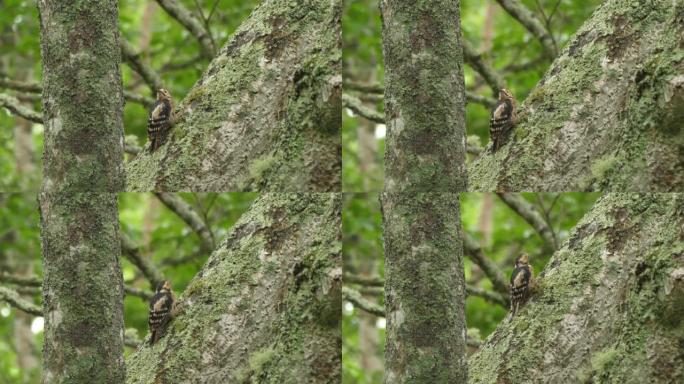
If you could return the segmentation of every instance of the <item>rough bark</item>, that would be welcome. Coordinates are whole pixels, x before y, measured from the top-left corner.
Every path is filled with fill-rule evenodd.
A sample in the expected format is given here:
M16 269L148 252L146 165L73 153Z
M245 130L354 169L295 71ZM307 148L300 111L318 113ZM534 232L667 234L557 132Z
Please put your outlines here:
M393 194L383 193L382 203L384 223L385 255L385 305L387 316L385 359L385 383L464 383L467 377L466 368L465 285L458 194L415 193Z
M447 192L464 191L466 187L465 90L460 26L459 1L444 0L428 1L385 0L381 2L383 25L383 46L385 69L385 119L387 126L385 157L385 187L386 191Z
M45 328L43 354L43 383L124 383L123 337L124 333L123 310L123 282L118 258L120 254L118 208L117 194L111 193L59 193L47 194L43 192L40 197L41 223L41 236L43 256L43 312L45 319Z
M123 108L124 102L119 67L120 57L117 1L98 1L66 2L53 0L38 0L41 29L41 53L43 72L43 118L45 127L43 161L43 188L49 191L55 186L67 187L72 191L95 192L115 192L124 190L123 145Z
M128 358L128 383L238 383L257 382L280 383L335 383L341 381L341 284L342 280L340 231L341 219L341 198L339 194L273 194L263 194L233 227L180 297L180 313L171 323L165 336L153 346L144 345Z
M494 154L488 150L471 166L469 184L473 191L569 191L586 190L639 191L684 191L684 131L681 123L684 119L684 57L681 52L684 45L684 4L680 1L659 0L633 1L609 0L600 6L553 63L543 79L522 104L519 122L505 146Z
M511 321L502 323L470 360L470 383L672 383L684 381L684 354L681 347L684 340L684 242L684 194L609 194L600 199L578 224L559 250L553 256L539 278L530 300Z
M300 191L338 191L341 187L341 65L340 30L341 2L337 0L266 0L255 10L218 54L201 78L177 106L178 121L165 145L153 153L144 150L127 167L128 190L136 191L236 191L255 190Z

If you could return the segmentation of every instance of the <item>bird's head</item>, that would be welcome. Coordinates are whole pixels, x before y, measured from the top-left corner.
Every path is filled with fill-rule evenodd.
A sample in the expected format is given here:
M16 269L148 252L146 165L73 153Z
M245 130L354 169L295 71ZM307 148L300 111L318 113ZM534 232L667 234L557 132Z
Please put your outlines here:
M499 100L501 101L513 99L513 95L512 94L508 89L502 88L499 93Z
M168 280L164 280L157 284L157 292L167 291L171 291L171 284Z
M516 258L515 265L517 267L519 267L523 265L528 265L529 261L529 255L526 253L524 253L522 254Z
M157 92L157 98L159 101L166 100L171 100L171 95L169 91L163 88L160 88Z

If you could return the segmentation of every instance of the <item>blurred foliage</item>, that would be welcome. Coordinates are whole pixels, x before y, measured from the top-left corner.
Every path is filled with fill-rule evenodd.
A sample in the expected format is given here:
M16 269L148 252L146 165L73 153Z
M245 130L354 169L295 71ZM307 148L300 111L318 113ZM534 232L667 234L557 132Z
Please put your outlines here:
M498 265L506 277L511 275L515 258L522 252L529 252L532 265L537 274L542 270L552 255L537 232L521 217L511 209L494 194L465 193L461 195L461 218L464 231L479 241L485 255ZM343 210L343 249L345 274L379 276L384 278L384 260L382 240L382 220L378 194L345 194ZM369 360L367 354L374 353L382 363L385 337L384 319L378 319L376 326L379 346L375 351L363 350L360 335L361 310L345 300L343 311L343 384L366 384L382 382L382 371L367 372L362 362ZM539 194L524 193L523 198L535 208L550 225L561 244L567 239L571 230L585 213L589 210L600 194L592 193ZM487 302L479 297L470 296L466 303L466 315L469 334L478 334L484 340L507 314L507 309ZM466 255L464 265L467 284L492 291L492 284L477 266ZM384 306L382 289L363 296L372 301ZM354 289L361 289L359 285L344 284ZM361 269L369 264L375 269Z
M180 294L204 263L209 255L201 250L201 241L191 228L152 194L122 193L119 197L119 216L121 229L139 248L142 257L151 260L172 283L176 295ZM0 194L0 271L41 276L40 221L36 197L31 194ZM253 193L181 193L182 198L192 206L211 230L218 244L237 220L249 207L257 195ZM0 301L0 384L11 383L21 383L22 371L18 368L14 332L18 310ZM143 339L147 333L148 303L139 297L126 295L124 302L126 328L136 330L139 338ZM155 289L123 255L121 261L123 278L127 286L150 291ZM41 354L42 331L34 332L32 352L38 360ZM40 305L40 293L21 295ZM37 368L25 382L30 383L38 382L39 372ZM20 287L7 285L15 290ZM132 350L127 347L126 355Z
M144 60L161 75L162 80L177 102L184 97L209 63L209 59L199 56L200 50L197 40L153 1L137 0L119 1L120 34L138 50ZM37 4L33 1L16 0L0 0L0 76L27 82L41 82L40 35ZM29 160L35 164L32 170L20 173L16 172L15 145L13 130L18 120L3 108L0 112L0 191L18 191L37 190L41 179L42 125L32 124L31 132L33 157ZM260 0L179 0L183 5L202 20L209 18L208 26L219 49L235 30L249 15ZM124 109L124 125L127 144L142 146L146 141L147 110L140 104L128 102ZM149 88L127 64L122 63L121 67L124 89L149 97L154 97ZM24 103L29 107L38 111L42 110L40 101ZM1 88L0 92L17 96L17 92Z
M551 60L543 56L541 44L521 25L493 0L461 0L461 25L464 37L502 77L519 102L523 101L551 64ZM382 83L384 76L382 58L382 45L379 0L350 0L345 2L345 12L342 20L343 28L343 58L345 81ZM382 176L385 127L365 120L348 111L343 118L343 191L350 192L377 191L382 189ZM602 1L598 0L521 0L524 5L547 24L560 49L570 40L576 31ZM466 109L466 122L469 144L484 147L488 142L489 110L481 104L469 103ZM467 90L488 97L494 96L492 91L477 73L465 65L465 81ZM371 124L376 134L376 145L363 145L360 141L360 132L364 124ZM360 148L376 147L377 151L372 158L364 155ZM382 111L382 102L371 101L365 105ZM369 158L374 162L371 166L364 164ZM469 155L469 162L475 158Z

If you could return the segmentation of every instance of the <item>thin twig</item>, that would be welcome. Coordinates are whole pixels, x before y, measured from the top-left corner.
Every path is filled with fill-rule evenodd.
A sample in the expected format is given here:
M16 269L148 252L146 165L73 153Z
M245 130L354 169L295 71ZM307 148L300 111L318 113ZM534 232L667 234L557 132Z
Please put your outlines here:
M42 309L37 305L31 302L20 297L20 296L16 291L9 288L0 286L0 301L4 301L12 306L25 312L32 315L38 316L42 316Z
M153 95L155 95L157 90L164 87L160 76L152 67L143 61L139 52L129 43L125 40L121 39L121 49L122 57L135 72L139 74L151 90Z
M343 282L347 284L355 284L364 286L375 287L384 287L384 279L378 276L365 276L359 275L345 274L343 278Z
M500 90L505 87L505 83L502 77L487 63L483 60L481 55L477 53L475 49L466 41L464 39L463 44L464 61L469 65L478 73L479 73L493 91L493 94L497 95Z
M494 292L481 288L470 285L466 285L466 292L468 296L475 296L480 297L491 303L500 305L507 309L507 303L505 298L501 294Z
M509 301L509 287L505 277L500 269L492 260L485 256L477 240L474 239L471 235L466 232L463 232L464 246L464 251L469 258L482 269L482 270L492 283L494 290L502 295L507 305Z
M208 58L212 58L215 51L215 47L212 40L211 36L207 30L197 18L186 8L179 2L175 0L157 0L157 2L169 15L175 19L193 35L199 42L204 54Z
M343 106L351 110L355 113L373 122L384 124L385 120L383 114L371 108L364 106L362 102L357 98L348 94L343 93L342 98Z
M0 107L6 108L9 112L13 114L24 118L33 122L42 124L43 122L42 114L24 106L21 103L18 99L8 94L0 93Z
M121 245L121 250L123 255L140 270L147 280L151 283L152 287L156 287L158 283L164 280L164 278L160 271L148 260L141 255L138 248L128 237L125 233L121 232L119 234Z
M519 22L534 36L538 39L549 57L553 58L558 54L553 39L536 16L518 0L496 0L511 16Z
M348 287L343 286L342 291L343 299L348 301L355 305L358 308L368 313L380 317L385 317L385 312L383 307L377 304L363 298L359 292Z
M213 250L215 246L213 234L206 224L195 210L178 195L162 192L155 193L155 194L159 200L163 203L185 222L188 224L199 237L205 250L209 251Z
M529 203L521 196L517 194L503 193L497 193L500 199L515 212L533 227L533 228L541 237L548 246L553 250L559 249L558 248L556 237L551 227L545 222L541 216L530 203Z

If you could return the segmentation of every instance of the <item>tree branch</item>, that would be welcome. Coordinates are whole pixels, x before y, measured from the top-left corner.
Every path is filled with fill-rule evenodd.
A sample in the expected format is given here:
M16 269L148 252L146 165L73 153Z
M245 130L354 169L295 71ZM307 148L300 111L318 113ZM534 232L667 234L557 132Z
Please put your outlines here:
M157 2L168 14L174 18L194 36L199 42L204 54L206 58L212 58L215 52L215 48L211 36L199 20L187 9L179 2L175 0L157 0Z
M154 104L155 100L152 98L148 97L129 91L124 91L124 96L126 100L130 102L134 102L142 105L147 108L149 108Z
M33 304L33 303L21 298L17 292L9 288L0 286L0 301L4 301L8 303L12 306L21 310L29 314L37 316L42 316L42 309L37 305Z
M383 307L377 304L363 298L359 292L348 287L343 286L342 291L343 299L348 301L355 305L358 308L370 314L380 317L385 317L385 312Z
M539 40L546 53L550 58L554 58L558 53L553 39L549 33L546 30L538 18L518 0L496 0L511 16L519 22L534 36Z
M499 90L505 87L505 83L502 77L488 64L483 60L481 55L477 53L473 47L465 40L463 42L463 48L464 58L467 64L469 64L476 72L480 74L485 81L490 87L495 95L498 95ZM490 107L494 105L496 102L494 102Z
M16 81L4 77L0 77L0 88L5 88L14 90L19 91L33 93L42 93L42 86L37 83Z
M158 283L164 280L164 278L160 271L149 261L141 255L137 246L121 231L119 235L121 243L121 251L127 258L132 263L142 272L145 277L151 284L153 288L157 286Z
M481 288L470 285L466 285L466 294L469 296L477 296L482 298L491 303L500 305L507 309L508 306L507 301L501 294L494 292Z
M16 98L7 94L0 93L0 107L4 107L13 114L24 118L33 122L42 124L43 122L42 114L33 110L22 105L20 101Z
M498 267L492 260L485 256L479 244L471 235L463 231L464 249L465 253L469 256L471 260L479 266L487 276L492 283L494 290L502 295L507 307L509 302L509 286L504 275Z
M541 237L550 248L555 251L558 247L557 241L552 229L547 224L537 210L521 196L517 194L503 193L497 193L498 197L510 208L525 220Z
M139 52L129 43L123 39L121 41L121 49L122 59L127 62L130 67L137 73L139 74L152 91L152 95L156 95L157 90L164 87L160 76L154 69L142 60Z
M41 287L43 281L37 276L16 275L5 272L1 272L0 275L0 282L23 286L36 287Z
M162 192L157 192L155 194L159 200L163 203L178 216L192 228L194 232L198 235L203 244L203 248L208 251L212 251L215 247L214 239L212 233L195 210L179 196L173 194Z
M345 80L343 83L343 90L352 90L365 93L376 94L384 94L384 86L380 84L376 83L367 83L357 82L349 80Z
M356 284L365 286L376 287L384 287L384 279L378 276L367 276L357 275L345 274L342 281L346 284Z
M384 124L384 114L381 113L371 108L364 106L362 102L357 98L348 94L343 93L342 98L343 106L350 109L355 113L371 121L378 123Z

